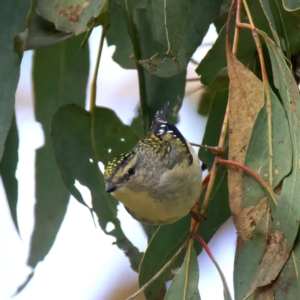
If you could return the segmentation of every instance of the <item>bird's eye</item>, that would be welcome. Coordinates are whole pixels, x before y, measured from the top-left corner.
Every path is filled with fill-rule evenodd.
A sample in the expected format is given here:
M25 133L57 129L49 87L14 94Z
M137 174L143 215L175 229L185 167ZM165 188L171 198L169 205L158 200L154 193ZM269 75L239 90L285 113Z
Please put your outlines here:
M127 172L128 175L134 175L135 174L135 170L133 168L129 168Z

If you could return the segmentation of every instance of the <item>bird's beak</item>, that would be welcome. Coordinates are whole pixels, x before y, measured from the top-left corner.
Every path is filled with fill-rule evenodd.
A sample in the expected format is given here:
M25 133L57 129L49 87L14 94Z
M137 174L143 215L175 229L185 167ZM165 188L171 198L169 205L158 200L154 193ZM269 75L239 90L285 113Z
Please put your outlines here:
M106 183L106 192L110 193L116 190L116 185L112 183L108 182L110 183Z

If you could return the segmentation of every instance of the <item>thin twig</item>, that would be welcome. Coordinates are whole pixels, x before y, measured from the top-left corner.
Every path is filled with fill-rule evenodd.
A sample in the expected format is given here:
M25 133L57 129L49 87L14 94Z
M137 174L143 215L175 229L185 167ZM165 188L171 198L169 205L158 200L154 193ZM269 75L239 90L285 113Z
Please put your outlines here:
M132 300L136 297L142 292L151 284L167 269L176 259L190 241L191 237L189 237L178 250L170 260L166 263L162 269L158 272L145 284L136 292L128 298L125 300Z

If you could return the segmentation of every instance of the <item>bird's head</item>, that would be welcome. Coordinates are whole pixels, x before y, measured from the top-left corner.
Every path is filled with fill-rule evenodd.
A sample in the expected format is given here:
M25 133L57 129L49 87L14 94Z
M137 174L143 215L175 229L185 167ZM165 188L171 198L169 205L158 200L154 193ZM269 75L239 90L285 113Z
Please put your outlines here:
M120 186L126 185L129 181L133 180L136 175L137 161L137 155L132 149L115 158L107 167L104 172L104 178L106 185L106 192L112 193Z

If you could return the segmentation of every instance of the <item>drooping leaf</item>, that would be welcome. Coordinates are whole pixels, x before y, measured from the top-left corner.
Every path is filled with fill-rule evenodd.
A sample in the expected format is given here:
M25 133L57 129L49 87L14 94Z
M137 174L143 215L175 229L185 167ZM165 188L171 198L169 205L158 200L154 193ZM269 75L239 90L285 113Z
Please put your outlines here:
M199 277L199 269L197 257L195 249L193 248L193 244L190 242L182 265L179 271L173 280L169 288L165 298L167 300L200 300L200 296L198 287Z
M141 286L150 280L172 257L178 250L188 236L190 227L190 221L191 217L189 215L172 224L160 227L154 235L150 242L142 260L139 273L139 285ZM198 234L208 243L209 241L217 230L230 216L230 211L228 203L227 169L222 166L219 166L215 183L215 188L210 198L210 201L205 213L206 221L198 228ZM164 282L173 278L174 275L171 271L181 266L184 257L184 253L181 253L177 259L170 267L145 290L145 296L147 300L156 299ZM197 256L201 252L202 248L198 242L195 246ZM203 196L205 192L203 190L201 201L203 201Z
M221 1L217 0L213 1L186 1L178 0L175 4L174 2L153 0L140 9L131 4L128 8L127 14L132 14L133 18L129 20L129 27L135 25L139 38L142 55L140 58L135 52L137 62L151 73L161 77L169 77L180 73L185 70L192 54L201 43L207 31L209 26L213 21L220 9ZM149 51L142 51L147 47ZM146 38L148 43L143 42Z
M52 135L55 157L65 184L73 196L80 202L85 202L75 185L75 179L83 185L89 188L92 198L93 210L97 213L99 224L104 232L115 237L117 246L124 251L129 258L132 268L137 272L142 255L132 244L126 237L121 229L120 222L116 216L118 201L109 194L105 192L105 186L103 178L98 166L98 158L105 163L112 156L107 152L97 151L101 146L111 144L113 154L122 143L127 144L123 149L129 149L130 140L134 140L134 135L129 139L128 126L122 125L113 112L107 109L101 108L97 108L92 122L91 114L76 105L65 105L59 109L53 117L52 126ZM96 128L102 131L97 136L97 142L95 143L93 132L96 132ZM114 229L108 232L106 228L110 222L114 225ZM117 123L120 128L114 132ZM107 117L111 119L107 124ZM124 137L124 141L119 140ZM105 151L107 146L103 146ZM95 127L92 129L93 122ZM107 116L103 117L107 112Z
M4 149L5 141L12 121L13 111L15 103L15 94L19 78L21 58L20 54L14 53L14 43L13 45L14 38L18 33L25 30L26 16L30 6L30 1L28 0L20 1L12 0L8 0L1 3L0 16L0 22L3 29L0 36L0 45L1 43L0 52L0 88L1 92L0 101L0 161L1 161Z
M60 31L70 32L77 35L83 32L87 29L87 25L90 20L100 13L105 3L105 0L82 1L78 0L40 0L36 8L39 14L47 20L55 24L56 29Z
M13 221L18 232L19 232L19 229L17 215L18 187L18 181L16 178L16 172L19 156L18 158L18 153L19 139L16 121L15 115L13 115L12 122L5 142L5 146L2 160L0 163L0 173L5 191L10 211Z
M78 36L54 45L36 50L33 63L33 76L35 100L35 115L37 120L41 123L44 133L45 145L36 152L36 194L35 217L35 224L31 242L30 254L28 259L28 263L31 267L35 268L38 262L44 259L50 250L55 240L58 231L64 218L69 200L70 194L63 182L54 158L50 134L52 117L56 110L62 105L68 103L76 103L84 107L85 99L85 92L89 69L89 57L88 48L80 52L79 47L83 36Z

